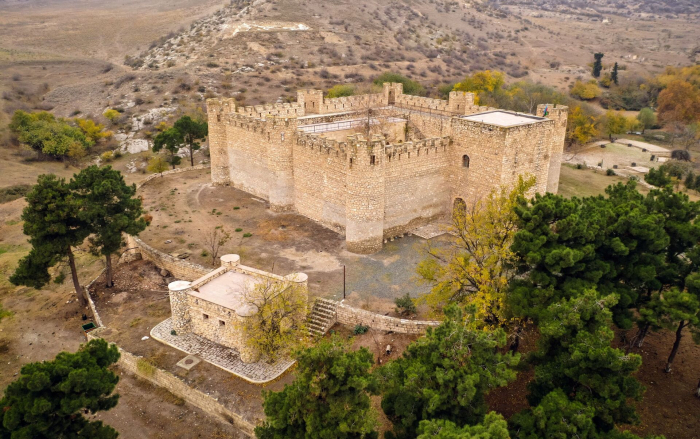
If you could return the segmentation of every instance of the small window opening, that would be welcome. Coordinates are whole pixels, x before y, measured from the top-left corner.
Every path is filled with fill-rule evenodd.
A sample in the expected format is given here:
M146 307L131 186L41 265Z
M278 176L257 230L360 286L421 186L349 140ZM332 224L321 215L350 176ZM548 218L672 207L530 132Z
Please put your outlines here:
M203 318L204 320L208 320L209 319L209 315L207 314L203 314Z
M375 165L376 161L376 157L375 155L371 155L370 158L370 163L371 165Z
M219 320L219 326L223 327L224 325L225 327L225 321L221 320Z
M281 141L284 141L285 139L285 134L283 131L281 134Z
M221 115L219 114L217 114L217 122L221 122Z
M470 164L470 159L468 155L463 155L462 160L462 166L466 168L469 168Z

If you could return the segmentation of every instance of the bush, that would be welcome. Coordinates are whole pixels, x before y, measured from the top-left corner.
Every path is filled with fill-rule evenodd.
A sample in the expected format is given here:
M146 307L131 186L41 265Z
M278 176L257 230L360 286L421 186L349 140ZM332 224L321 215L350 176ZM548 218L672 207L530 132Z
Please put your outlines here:
M576 165L576 169L583 169L583 165L579 163L579 164Z
M353 330L353 334L355 335L359 335L364 334L369 330L369 326L364 325L360 324L357 324Z
M607 169L606 171L606 175L608 176L612 176L616 175L615 171L612 169Z
M114 157L114 155L112 151L108 151L106 152L105 152L100 156L103 161L108 163L112 161Z
M252 234L250 233L246 233L242 236L245 238L252 237Z
M419 83L398 73L386 72L374 79L373 83L377 85L381 85L384 83L399 83L403 84L403 93L411 95L416 95L421 96L425 94L425 88Z
M399 297L394 300L396 307L395 311L401 315L409 315L416 314L417 310L415 305L413 301L407 292L403 297Z
M156 368L154 364L148 360L143 358L139 358L137 361L137 370L141 373L148 376L152 376L155 372Z
M25 184L19 184L21 185L16 185L0 188L0 204L16 200L17 199L22 198L31 190L32 186Z
M351 85L343 84L345 85L336 85L329 89L326 98L334 98L352 96L355 94L355 87Z

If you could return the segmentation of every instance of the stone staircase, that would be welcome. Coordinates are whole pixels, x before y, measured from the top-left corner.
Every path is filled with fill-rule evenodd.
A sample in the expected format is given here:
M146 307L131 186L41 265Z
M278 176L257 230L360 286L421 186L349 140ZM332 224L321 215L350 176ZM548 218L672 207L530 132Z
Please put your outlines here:
M337 320L336 312L338 303L329 299L317 298L308 317L307 324L310 337L319 338L323 336Z

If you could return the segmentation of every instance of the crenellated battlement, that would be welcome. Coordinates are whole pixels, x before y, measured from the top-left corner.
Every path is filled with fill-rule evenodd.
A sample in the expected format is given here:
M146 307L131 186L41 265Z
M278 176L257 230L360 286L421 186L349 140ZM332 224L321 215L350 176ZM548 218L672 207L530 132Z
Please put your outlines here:
M236 127L250 132L263 134L268 132L291 129L296 129L297 121L295 117L287 117L268 115L264 118L260 118L256 116L239 113L231 113L227 115L226 124L230 126Z
M457 202L469 202L502 185L511 185L520 174L535 175L537 192L556 192L562 158L568 108L560 105L539 105L537 117L476 105L474 93L452 91L447 100L405 95L401 83L385 83L381 93L326 99L321 90L299 90L297 103L237 107L234 99L207 99L210 132L210 153L213 184L230 185L269 201L271 210L279 212L295 211L345 235L348 251L370 254L381 249L383 241L412 231L441 217L448 218Z

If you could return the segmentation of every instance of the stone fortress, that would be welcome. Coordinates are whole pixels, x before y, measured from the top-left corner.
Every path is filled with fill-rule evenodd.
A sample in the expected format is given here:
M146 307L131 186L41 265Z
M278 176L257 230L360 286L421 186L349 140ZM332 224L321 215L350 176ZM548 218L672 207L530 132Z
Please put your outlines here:
M565 106L539 105L536 116L477 106L473 93L452 91L447 101L403 94L402 84L384 83L382 93L327 99L320 90L299 90L296 103L237 108L234 99L211 99L207 100L212 181L216 185L231 185L268 201L273 212L294 211L345 235L347 250L357 253L372 253L381 250L384 241L450 215L455 206L469 204L500 185L512 185L521 174L536 177L535 193L557 192L568 112Z

